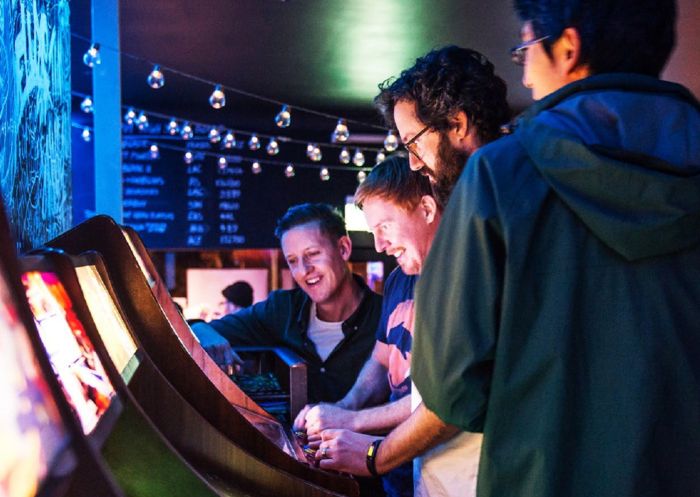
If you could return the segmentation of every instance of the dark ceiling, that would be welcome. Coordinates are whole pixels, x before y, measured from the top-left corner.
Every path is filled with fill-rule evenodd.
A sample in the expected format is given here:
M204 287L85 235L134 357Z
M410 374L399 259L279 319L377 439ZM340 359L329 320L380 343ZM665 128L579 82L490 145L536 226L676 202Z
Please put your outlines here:
M508 49L518 41L519 25L508 0L288 0L120 0L121 51L194 76L287 103L380 124L371 102L379 82L397 74L428 50L448 43L480 49L495 64L497 71L508 83L510 103L518 111L531 103L529 92L520 83L521 71L509 61ZM209 123L272 133L276 132L272 119L280 107L228 92L226 108L216 111L206 105L212 86L165 71L166 85L156 92L146 85L145 79L151 64L122 56L122 104ZM679 44L665 76L690 86L696 95L700 95L700 1L680 0ZM305 139L309 133L320 132L327 136L334 122L293 111L293 126L287 131L290 136ZM89 37L89 0L72 0L72 32ZM73 71L73 89L89 94L89 70L80 64ZM73 38L74 51L83 52L85 43Z

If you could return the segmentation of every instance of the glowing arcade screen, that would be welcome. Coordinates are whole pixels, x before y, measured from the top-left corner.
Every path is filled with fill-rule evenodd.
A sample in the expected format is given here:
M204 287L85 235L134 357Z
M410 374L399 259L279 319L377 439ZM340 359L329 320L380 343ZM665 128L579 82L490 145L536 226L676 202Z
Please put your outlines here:
M123 319L96 268L91 265L76 267L76 271L82 291L96 326L109 355L112 361L126 383L130 380L138 364L138 360L135 355L137 347Z
M18 316L4 281L0 279L0 397L2 404L0 411L0 497L30 497L36 494L57 456L70 440L63 425L60 414L35 358L27 333Z
M43 344L49 356L50 361L68 400L80 421L85 434L91 433L108 407L115 392L84 328L74 312L71 301L59 279L54 273L32 271L22 275L22 280L25 286L28 301L34 317Z

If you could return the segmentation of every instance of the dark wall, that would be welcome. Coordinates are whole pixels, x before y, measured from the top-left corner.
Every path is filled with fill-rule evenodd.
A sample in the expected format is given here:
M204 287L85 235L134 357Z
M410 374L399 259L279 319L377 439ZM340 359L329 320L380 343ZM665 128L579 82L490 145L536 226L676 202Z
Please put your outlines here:
M14 236L20 251L32 248L68 229L71 225L70 128L70 51L69 2L65 0L17 0L0 2L0 186Z

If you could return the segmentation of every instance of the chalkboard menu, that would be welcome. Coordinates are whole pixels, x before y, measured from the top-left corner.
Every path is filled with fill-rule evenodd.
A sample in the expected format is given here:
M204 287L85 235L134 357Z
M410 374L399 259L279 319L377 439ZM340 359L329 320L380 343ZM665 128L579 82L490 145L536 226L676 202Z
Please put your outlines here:
M123 138L123 222L134 228L150 249L196 249L257 248L277 247L279 242L274 236L275 221L292 205L305 202L326 202L342 210L346 196L353 194L357 186L357 170L330 170L330 180L322 181L318 175L322 165L312 168L295 167L295 176L289 178L284 175L285 163L269 164L262 162L262 171L255 175L250 169L256 158L268 159L263 148L252 153L239 142L235 148L218 151L206 139L168 142L167 137L156 133L149 136L124 133ZM227 161L226 165L218 164L219 154L225 155ZM192 158L186 162L184 156L185 149L191 152ZM151 151L151 145L158 143L158 151Z

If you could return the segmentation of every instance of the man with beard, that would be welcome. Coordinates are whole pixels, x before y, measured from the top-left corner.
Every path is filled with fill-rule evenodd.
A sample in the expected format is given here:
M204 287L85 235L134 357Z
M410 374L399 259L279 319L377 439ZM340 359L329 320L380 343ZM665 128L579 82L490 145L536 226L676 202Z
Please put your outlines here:
M409 153L410 168L428 177L440 208L444 207L468 157L480 146L500 136L500 128L509 118L505 83L494 73L492 64L479 52L452 46L430 52L417 60L414 66L406 70L393 82L383 84L375 102L389 124L396 127ZM445 443L415 460L415 495L474 495L481 435L469 433L458 434L455 428L442 439ZM325 430L318 455L322 467L354 472L358 464L364 470L367 455L379 438L349 431ZM325 416L322 407L306 418L322 428L357 428L351 424L345 424L343 416L334 421L331 416ZM364 208L369 224L380 226L381 217L372 205ZM414 387L411 394L414 406L420 404L420 395ZM413 313L410 320L402 325L413 330ZM365 203L361 186L358 190L360 200ZM403 422L410 412L408 407L403 413ZM385 303L392 298L386 293ZM402 257L404 252L397 250L397 254Z

